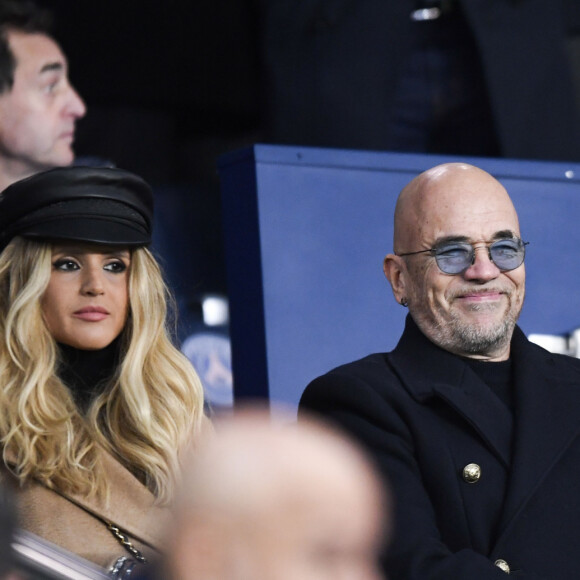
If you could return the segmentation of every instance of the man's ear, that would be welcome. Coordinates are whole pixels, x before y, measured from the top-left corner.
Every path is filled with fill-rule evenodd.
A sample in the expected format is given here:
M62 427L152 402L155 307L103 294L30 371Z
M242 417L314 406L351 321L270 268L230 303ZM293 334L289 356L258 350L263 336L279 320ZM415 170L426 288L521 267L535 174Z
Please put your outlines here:
M407 270L403 258L400 257L393 254L389 254L384 258L383 267L384 273L392 288L394 296L398 303L405 303L405 306L408 298L407 293L406 284Z

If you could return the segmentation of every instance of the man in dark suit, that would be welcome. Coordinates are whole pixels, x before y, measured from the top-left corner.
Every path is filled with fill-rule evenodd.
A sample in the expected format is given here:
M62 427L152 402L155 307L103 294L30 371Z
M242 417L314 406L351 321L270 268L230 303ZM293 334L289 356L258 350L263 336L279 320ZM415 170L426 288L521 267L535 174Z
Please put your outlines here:
M489 174L473 166L457 163L438 166L416 177L402 191L395 210L394 253L385 257L384 269L397 301L409 309L405 330L396 348L390 353L375 354L336 369L310 383L302 398L301 409L315 410L339 423L369 447L393 490L397 506L394 538L384 563L390 580L484 580L503 577L504 572L527 579L575 578L579 575L580 509L580 360L550 353L529 342L516 324L525 298L525 243L521 238L517 214L504 187Z

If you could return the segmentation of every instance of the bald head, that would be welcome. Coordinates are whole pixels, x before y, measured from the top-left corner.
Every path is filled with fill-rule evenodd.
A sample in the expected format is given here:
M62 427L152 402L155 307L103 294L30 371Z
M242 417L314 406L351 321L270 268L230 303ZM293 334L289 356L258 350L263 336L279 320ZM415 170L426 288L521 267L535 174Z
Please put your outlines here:
M382 488L372 468L359 449L341 435L316 423L272 427L266 416L250 413L217 426L215 437L193 457L187 471L177 514L177 533L173 543L175 552L169 559L174 562L173 579L186 580L202 577L207 580L234 580L245 578L256 580L317 580L326 566L355 566L360 574L357 578L368 580L379 578L376 561L382 537L384 501Z
M523 261L526 246L521 239L517 213L504 187L488 173L476 167L462 163L451 163L437 166L421 174L410 182L401 192L395 209L394 253L385 257L384 270L397 301L408 308L411 316L424 335L440 347L461 356L489 360L505 360L509 358L511 337L522 307L525 291L525 271Z
M442 221L448 220L452 214L465 213L466 219L470 219L470 214L464 210L474 204L491 206L495 212L500 211L518 223L516 211L504 187L492 175L477 167L463 163L447 163L432 168L415 177L401 192L396 205L394 225L394 246L395 254L418 250L417 241L425 230L436 225L440 230Z

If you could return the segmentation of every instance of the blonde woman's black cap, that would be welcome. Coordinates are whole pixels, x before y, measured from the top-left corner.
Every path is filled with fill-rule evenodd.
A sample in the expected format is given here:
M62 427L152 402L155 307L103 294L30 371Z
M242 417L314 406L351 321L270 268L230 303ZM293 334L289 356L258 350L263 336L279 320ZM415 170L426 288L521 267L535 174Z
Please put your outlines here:
M148 245L151 241L153 213L153 195L150 187L143 179L127 171L115 168L87 167L74 166L49 170L14 183L4 190L0 196L0 252L16 236L48 241L65 240L134 247Z

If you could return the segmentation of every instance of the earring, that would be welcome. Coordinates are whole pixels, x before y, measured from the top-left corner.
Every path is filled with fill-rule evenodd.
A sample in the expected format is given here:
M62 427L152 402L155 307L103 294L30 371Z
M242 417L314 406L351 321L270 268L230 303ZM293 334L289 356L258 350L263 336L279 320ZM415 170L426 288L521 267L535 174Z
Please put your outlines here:
M400 305L404 307L407 307L408 305L407 299L406 298L402 298L400 302Z

